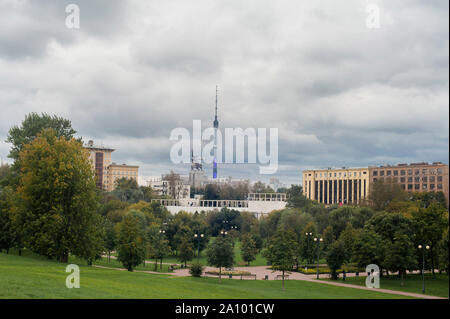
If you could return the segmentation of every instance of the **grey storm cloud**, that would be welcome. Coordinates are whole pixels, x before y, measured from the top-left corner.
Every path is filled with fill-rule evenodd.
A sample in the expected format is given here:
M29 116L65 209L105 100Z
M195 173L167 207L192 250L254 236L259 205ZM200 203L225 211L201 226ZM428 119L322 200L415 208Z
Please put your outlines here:
M193 119L202 120L203 129L212 125L215 92L215 84L219 85L219 127L264 128L276 127L279 131L279 171L274 175L287 183L299 183L301 169L337 166L362 166L415 161L448 161L449 128L448 61L448 1L440 1L364 1L350 0L339 4L331 0L316 2L252 0L213 1L209 0L180 1L73 0L69 1L33 0L0 0L0 155L5 159L10 146L4 142L9 128L19 123L28 112L48 112L69 118L80 136L115 148L114 161L141 165L142 176L158 175L172 169L186 174L189 166L170 163L169 153L172 145L169 136L172 129L182 127L192 130ZM218 172L223 176L268 180L270 176L259 175L258 165L223 165ZM80 7L80 29L67 29L65 8L71 2ZM380 29L366 28L366 4L376 3L380 9Z

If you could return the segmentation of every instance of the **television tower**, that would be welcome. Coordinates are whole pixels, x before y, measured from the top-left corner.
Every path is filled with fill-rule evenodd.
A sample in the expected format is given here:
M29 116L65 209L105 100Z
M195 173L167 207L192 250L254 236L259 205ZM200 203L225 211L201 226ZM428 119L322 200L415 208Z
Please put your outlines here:
M217 117L217 111L218 91L218 87L216 84L216 91L215 110L215 118L213 123L214 129L214 146L213 150L214 150L213 170L213 179L216 179L217 177L217 132L219 125L219 123Z

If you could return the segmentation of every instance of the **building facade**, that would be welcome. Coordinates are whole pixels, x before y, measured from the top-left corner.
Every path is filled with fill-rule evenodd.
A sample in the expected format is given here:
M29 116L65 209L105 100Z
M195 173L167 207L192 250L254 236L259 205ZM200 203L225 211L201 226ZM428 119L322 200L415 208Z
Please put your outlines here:
M150 177L147 181L147 186L150 186L155 193L162 196L171 196L175 195L175 199L190 199L190 192L191 186L188 178L182 177L178 180L173 180L172 183L174 183L172 190L171 187L171 181L167 180L163 176L159 177Z
M378 181L393 181L399 184L402 189L408 192L443 192L445 196L448 206L449 200L449 169L448 165L438 162L429 163L425 162L420 163L400 164L393 166L381 166L377 167L373 166L369 167L370 177L371 184Z
M107 191L114 191L117 179L124 178L134 179L138 182L138 166L132 166L123 164L119 165L112 162L112 154L115 150L107 147L95 145L91 139L84 147L89 151L89 158L96 177L96 184L97 188Z
M338 204L352 204L357 205L367 199L370 189L369 168L350 168L330 169L310 170L306 170L302 172L303 189L305 196L311 200L315 200L327 205Z
M444 193L448 206L449 202L449 170L448 165L438 162L432 163L422 163L400 164L393 166L370 166L366 168L348 168L334 169L306 170L302 172L303 182L303 190L306 197L324 204L348 204L357 205L369 198L370 191L374 183L381 180L386 181L392 181L398 183L402 189L408 192L436 192L441 191Z

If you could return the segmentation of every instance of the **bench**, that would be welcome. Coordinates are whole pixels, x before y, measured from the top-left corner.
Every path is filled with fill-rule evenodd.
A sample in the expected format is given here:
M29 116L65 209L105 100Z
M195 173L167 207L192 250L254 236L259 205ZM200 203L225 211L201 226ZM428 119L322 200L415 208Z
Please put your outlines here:
M283 279L283 275L277 275L275 278L275 280L279 280ZM289 275L284 275L284 279L286 280L289 279Z
M255 280L257 279L255 274L249 274L245 275L240 275L240 279L243 280L244 277L250 277L254 279Z

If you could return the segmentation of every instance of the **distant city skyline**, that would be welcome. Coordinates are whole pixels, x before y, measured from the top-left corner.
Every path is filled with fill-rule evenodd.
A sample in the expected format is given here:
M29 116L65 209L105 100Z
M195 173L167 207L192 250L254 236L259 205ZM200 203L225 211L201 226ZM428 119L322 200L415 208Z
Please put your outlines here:
M338 4L331 0L316 2L280 1L171 1L167 3L151 1L102 0L94 1L0 1L0 18L8 32L0 32L0 155L5 163L11 146L5 142L10 127L17 125L31 112L55 114L71 120L78 136L115 148L114 162L139 166L140 184L145 183L145 178L173 171L183 174L189 174L190 164L173 165L169 153L173 143L168 139L172 129L183 126L191 131L194 118L211 125L214 119L215 87L219 86L219 127L266 128L276 127L279 131L278 172L273 175L259 175L258 165L219 165L218 177L246 178L266 182L273 176L286 184L300 184L302 170L332 167L360 167L402 163L439 161L449 164L449 78L448 1L346 1ZM74 2L80 7L80 29L67 29L65 6ZM368 28L366 24L368 3L380 6L380 28ZM204 165L208 176L212 176L212 165Z

